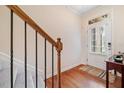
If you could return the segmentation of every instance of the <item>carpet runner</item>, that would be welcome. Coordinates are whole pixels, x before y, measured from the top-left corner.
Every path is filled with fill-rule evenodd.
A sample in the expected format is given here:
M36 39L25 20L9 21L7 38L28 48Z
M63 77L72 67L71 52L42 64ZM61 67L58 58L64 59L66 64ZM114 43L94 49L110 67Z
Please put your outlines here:
M106 80L106 71L95 67L94 66L86 65L81 67L80 66L79 70L86 72L89 74L90 74L104 80ZM109 82L112 83L114 82L115 78L115 77L110 71L109 74Z

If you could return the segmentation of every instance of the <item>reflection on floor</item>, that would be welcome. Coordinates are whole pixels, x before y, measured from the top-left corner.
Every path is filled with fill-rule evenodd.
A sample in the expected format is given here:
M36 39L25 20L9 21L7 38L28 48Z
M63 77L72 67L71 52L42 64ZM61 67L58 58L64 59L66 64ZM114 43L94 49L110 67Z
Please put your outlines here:
M91 75L87 73L80 70L78 69L83 66L85 65L80 65L76 67L64 72L61 74L62 88L105 88L106 82L102 79L99 78ZM114 83L110 84L110 86L111 88L116 87L120 87L121 85L121 78L119 77L117 77ZM48 78L50 79L47 79L47 86L50 88L52 85L52 78ZM56 88L57 83L56 85L56 75L54 78L55 83L54 81L55 84L54 84Z

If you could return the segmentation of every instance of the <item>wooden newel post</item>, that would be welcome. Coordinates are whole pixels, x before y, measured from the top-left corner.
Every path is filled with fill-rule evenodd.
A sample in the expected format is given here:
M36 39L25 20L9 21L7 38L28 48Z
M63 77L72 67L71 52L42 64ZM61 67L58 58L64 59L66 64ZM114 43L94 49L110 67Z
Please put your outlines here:
M61 52L63 48L63 45L60 38L57 38L57 49L56 47L57 53L57 62L58 60L57 67L57 83L59 88L61 88Z

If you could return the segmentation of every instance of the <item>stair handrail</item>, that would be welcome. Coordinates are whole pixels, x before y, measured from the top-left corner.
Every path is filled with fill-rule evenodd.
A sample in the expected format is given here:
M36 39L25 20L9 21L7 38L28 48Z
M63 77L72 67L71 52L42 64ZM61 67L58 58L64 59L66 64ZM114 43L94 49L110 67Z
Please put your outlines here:
M36 31L46 39L52 44L55 46L57 46L56 43L45 31L37 24L36 23L33 19L32 21L32 18L27 15L23 10L16 5L8 5L6 6L10 9L24 21L28 24Z

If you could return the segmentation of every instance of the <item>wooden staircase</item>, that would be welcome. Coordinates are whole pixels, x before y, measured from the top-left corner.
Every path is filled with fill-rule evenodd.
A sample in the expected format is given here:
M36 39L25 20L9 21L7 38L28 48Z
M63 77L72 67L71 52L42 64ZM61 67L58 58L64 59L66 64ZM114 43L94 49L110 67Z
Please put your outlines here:
M24 27L25 31L25 36L24 34L25 38L24 36L25 40L25 46L24 44L25 52L25 56L24 54L25 58L24 56L25 59L24 64L25 70L24 75L25 73L25 88L27 88L27 72L28 74L27 69L27 31L26 33L27 29L27 24L32 28L33 28L36 33L35 38L36 36L35 40L36 39L36 62L35 66L36 64L35 68L36 80L36 87L37 89L37 84L38 80L37 79L38 75L37 62L37 55L38 57L37 50L37 33L38 33L44 38L45 44L45 55L44 53L45 59L44 61L45 63L44 67L45 69L44 75L45 79L45 87L47 87L46 82L46 75L47 77L46 72L47 68L46 67L46 41L48 41L52 46L52 62L54 61L53 58L54 57L53 54L54 56L53 51L54 47L56 48L57 56L57 82L58 88L61 88L61 52L63 48L63 45L61 41L61 38L57 38L57 40L53 40L38 24L32 19L20 8L16 5L7 5L7 6L10 10L10 15L11 13L10 17L11 22L10 27L11 25L10 32L11 30L10 39L10 66L11 70L10 68L11 75L10 73L11 77L10 75L11 84L11 88L13 88L14 87L13 82L13 57L14 59L13 55L14 57L13 52L14 52L13 45L13 13L17 15L19 17L24 21L25 29ZM54 79L52 79L52 86L54 89ZM54 69L52 66L52 78L54 74L54 72L53 68Z

